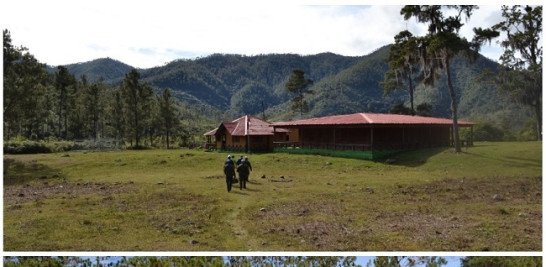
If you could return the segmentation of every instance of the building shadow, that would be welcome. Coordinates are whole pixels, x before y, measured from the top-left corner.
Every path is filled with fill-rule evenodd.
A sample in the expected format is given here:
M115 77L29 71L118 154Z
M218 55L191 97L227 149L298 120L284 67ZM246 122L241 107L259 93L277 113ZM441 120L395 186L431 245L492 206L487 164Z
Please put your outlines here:
M434 148L430 148L400 152L387 157L380 160L376 160L376 162L381 162L387 164L397 165L409 167L417 167L421 166L427 162L429 158L439 154L454 149L451 147L438 147Z

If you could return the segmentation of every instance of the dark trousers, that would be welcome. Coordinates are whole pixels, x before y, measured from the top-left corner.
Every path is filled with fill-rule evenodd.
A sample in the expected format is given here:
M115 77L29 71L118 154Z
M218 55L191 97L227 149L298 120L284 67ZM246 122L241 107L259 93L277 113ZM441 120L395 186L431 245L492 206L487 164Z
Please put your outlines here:
M226 181L227 187L227 191L230 192L232 187L233 177L232 175L226 175Z
M248 175L244 174L241 174L240 172L239 176L240 182L239 181L240 185L240 189L245 188L246 190L246 183L248 179Z

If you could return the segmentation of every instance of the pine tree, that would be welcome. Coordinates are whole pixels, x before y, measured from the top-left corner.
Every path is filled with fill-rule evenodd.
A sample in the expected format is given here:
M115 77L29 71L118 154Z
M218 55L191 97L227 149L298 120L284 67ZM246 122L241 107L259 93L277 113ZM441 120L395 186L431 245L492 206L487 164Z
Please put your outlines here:
M404 30L395 36L395 43L390 48L387 60L390 69L384 74L384 81L380 83L380 86L384 88L384 95L388 95L392 90L398 90L407 89L409 94L410 108L411 113L415 114L414 101L414 92L415 84L414 80L418 72L417 70L418 60L418 39L414 37L412 33L406 30Z
M292 100L292 111L299 111L302 117L303 113L308 111L308 104L304 98L305 94L312 94L312 91L308 87L313 84L313 80L305 78L305 72L300 69L294 69L289 79L285 85L285 89L289 92L295 94L295 96Z
M36 138L44 133L39 129L44 122L46 112L42 109L49 81L49 78L44 69L44 65L38 62L36 58L24 47L17 47L12 44L11 36L9 30L3 30L3 37L3 113L4 135L5 140L15 136L21 136L27 138Z
M166 137L166 141L167 149L171 148L170 147L170 137L173 130L177 127L179 123L179 119L177 115L175 99L171 96L171 92L169 88L166 88L158 99L160 112L159 112Z
M135 148L140 148L140 141L147 126L146 124L149 117L151 101L153 94L153 92L150 86L146 84L142 84L139 82L140 74L134 69L126 75L120 87L121 97L123 100L123 111L128 131L131 132L131 141L135 140Z

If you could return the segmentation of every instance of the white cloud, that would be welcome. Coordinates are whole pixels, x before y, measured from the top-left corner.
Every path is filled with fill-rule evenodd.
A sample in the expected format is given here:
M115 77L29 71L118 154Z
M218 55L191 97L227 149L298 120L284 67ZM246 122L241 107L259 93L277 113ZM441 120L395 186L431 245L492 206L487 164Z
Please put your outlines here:
M378 6L301 5L321 2L292 2L202 1L194 3L162 0L150 1L112 1L108 0L86 1L55 0L49 1L17 0L4 3L0 16L0 25L10 30L14 44L26 46L40 61L53 65L81 62L103 57L111 57L137 67L150 67L160 65L181 57L204 56L213 53L231 53L251 55L273 53L287 53L314 54L328 51L344 55L365 55L382 46L392 42L395 34L402 30L421 31L425 28L411 20L406 22L399 14L401 6L384 5ZM493 18L490 14L501 7L480 8L473 17L479 21L477 25L488 24Z

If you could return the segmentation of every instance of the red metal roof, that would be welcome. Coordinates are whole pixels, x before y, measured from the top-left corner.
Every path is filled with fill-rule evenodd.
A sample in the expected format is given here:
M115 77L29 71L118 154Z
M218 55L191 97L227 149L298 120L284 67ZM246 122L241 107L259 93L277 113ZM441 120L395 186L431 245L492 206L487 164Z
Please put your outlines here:
M218 129L219 128L216 128L210 131L205 133L204 135L207 136L214 136L216 133Z
M279 122L272 124L276 127L291 126L336 125L396 125L400 124L407 125L450 125L454 122L450 119L406 115L388 114L366 113L356 113L354 114L340 115L306 119L302 120L285 122ZM467 126L474 125L474 123L460 120L458 120L458 124L462 126Z
M273 135L274 133L272 125L268 122L254 116L250 116L246 115L231 122L225 122L219 127L204 134L207 135L215 135L218 129L223 125L229 133L233 136L259 135Z

